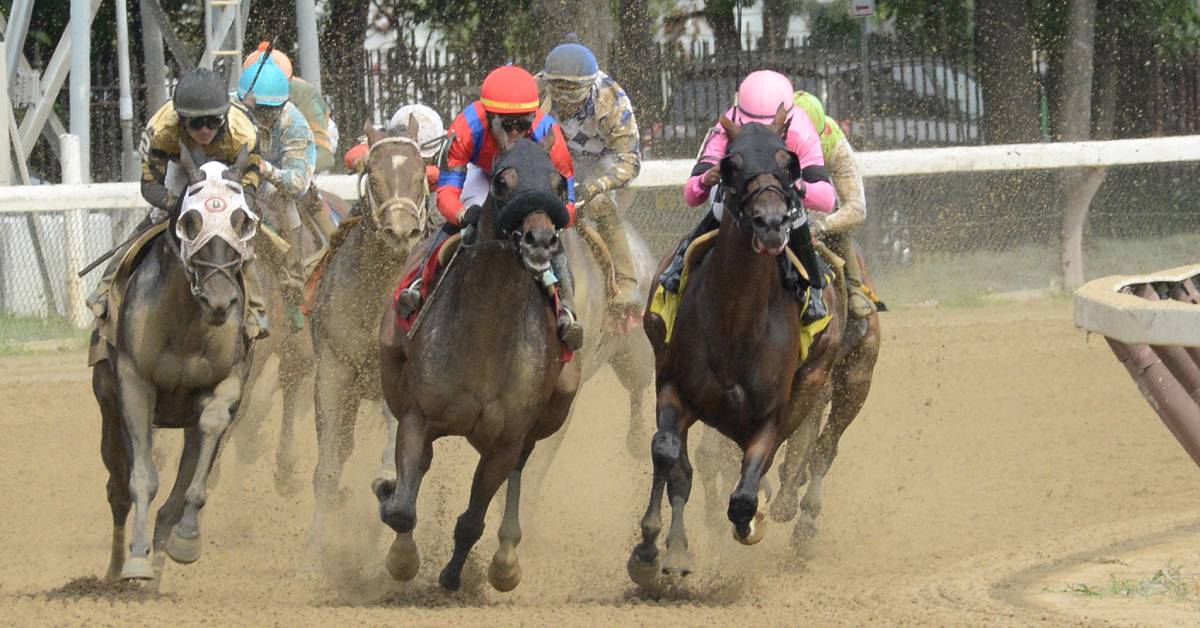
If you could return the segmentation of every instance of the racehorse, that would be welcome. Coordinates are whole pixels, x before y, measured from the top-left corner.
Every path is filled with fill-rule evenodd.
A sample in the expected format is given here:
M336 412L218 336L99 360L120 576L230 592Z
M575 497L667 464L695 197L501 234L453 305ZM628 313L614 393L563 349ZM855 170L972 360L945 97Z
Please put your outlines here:
M338 502L340 475L351 452L358 408L363 399L380 399L378 337L371 331L377 328L380 312L387 307L389 291L395 285L410 249L431 227L425 197L428 193L425 165L416 139L420 123L413 117L403 135L390 135L366 124L369 150L360 184L361 215L350 218L344 227L316 289L310 320L317 361L315 400L318 458L313 480L318 512Z
M785 253L791 226L803 216L793 183L801 176L797 156L785 148L786 114L781 106L770 126L752 122L740 127L722 116L721 124L729 138L729 150L720 163L721 184L727 195L721 224L710 253L694 268L680 298L673 336L667 343L664 320L648 310L643 322L656 355L657 429L651 444L653 479L648 507L641 521L642 541L634 547L626 567L635 584L651 587L661 573L682 576L692 572L683 515L691 491L692 469L687 450L687 430L699 419L736 443L743 452L740 478L731 495L727 512L736 539L746 545L762 540L765 511L760 502L760 486L779 446L796 430L818 402L833 366L844 325L844 301L829 283L823 294L835 315L811 348L808 358L800 363L802 335L800 303L780 282L778 254ZM662 526L660 513L664 489L668 491L673 515L663 558L655 543Z
M418 490L431 462L433 441L444 436L464 436L480 454L467 508L454 525L454 553L438 579L443 588L457 591L468 552L482 535L486 511L501 483L508 481L504 518L499 530L500 545L489 567L488 578L495 589L508 592L520 584L521 572L515 549L521 537L518 511L522 470L537 441L556 432L566 419L581 378L580 360L568 361L557 335L556 316L542 287L532 278L548 268L551 255L562 245L557 229L567 224L567 180L553 167L546 149L523 137L497 155L490 192L481 212L474 242L462 244L429 299L410 336L397 327L397 312L389 306L380 323L381 376L386 403L398 421L396 449L397 480L380 479L374 483L382 520L397 533L385 561L390 574L399 581L414 578L421 562L413 538Z
M244 333L243 261L254 255L251 244L259 219L249 211L239 182L250 160L244 147L232 167L211 161L198 167L187 147L181 145L180 163L189 181L180 209L157 238L141 250L133 268L117 278L125 293L117 313L115 342L108 343L108 358L93 365L93 389L102 413L101 455L110 474L107 490L114 526L108 578L153 579L162 553L153 555L147 514L159 484L152 457L153 427L183 428L184 444L176 481L168 499L158 511L153 535L153 552L165 551L176 562L191 563L200 557L202 547L198 517L206 499L206 483L221 438L240 405L253 346ZM135 506L129 557L124 556L125 524L131 506Z
M860 412L868 395L881 341L879 317L877 312L866 319L848 318L829 386L822 392L822 401L812 407L816 414L805 418L800 428L788 439L784 460L780 467L780 487L771 501L770 516L782 524L796 517L798 505L801 518L793 529L792 541L794 545L812 537L816 531L815 520L823 505L822 481L836 456L840 437ZM736 448L713 431L704 431L698 453L708 463L697 467L708 505L716 503L718 475L734 479L737 475ZM870 277L862 251L856 245L853 250L863 270L865 284L873 289L874 283ZM811 478L805 497L799 501L798 490ZM828 405L829 411L828 419L821 425L822 414ZM844 278L838 277L839 287L844 286Z

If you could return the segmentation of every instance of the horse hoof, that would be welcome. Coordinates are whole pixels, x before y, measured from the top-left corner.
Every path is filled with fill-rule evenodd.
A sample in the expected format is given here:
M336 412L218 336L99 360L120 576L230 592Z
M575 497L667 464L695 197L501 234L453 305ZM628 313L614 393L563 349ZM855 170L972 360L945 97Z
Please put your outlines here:
M494 556L488 571L488 579L494 589L503 593L510 592L518 586L522 578L522 569L514 551L510 561L504 561L499 558L501 550L497 550L496 556Z
M792 537L793 545L814 539L817 534L817 529L814 519L806 514L797 521L793 532Z
M735 524L733 528L733 538L743 545L753 545L758 543L765 536L766 526L766 520L761 511L748 522L745 535L739 533L738 526Z
M417 575L420 564L419 554L410 532L405 534L398 534L389 549L386 561L386 567L390 575L397 581L410 581Z
M448 591L458 591L461 587L461 571L453 572L449 565L443 569L439 576L439 585L444 589Z
M273 476L274 484L276 491L280 496L287 497L294 497L300 493L301 485L292 472L288 471L287 472L277 469Z
M780 497L771 504L770 511L771 518L778 523L784 523L790 521L795 518L798 510L798 502L795 495L785 491Z
M693 571L692 561L688 555L687 550L682 548L677 549L670 547L667 551L661 567L664 575L675 577L685 577Z
M202 551L201 536L197 533L195 537L189 539L180 535L177 526L172 528L166 547L167 555L176 562L182 564L188 564L193 563L199 559Z
M660 562L657 558L653 561L648 563L643 561L638 558L636 552L632 554L627 562L627 571L632 581L639 586L648 588L656 585L659 577L662 572L662 567Z
M120 574L121 580L150 580L154 578L154 572L150 557L129 557L125 562Z

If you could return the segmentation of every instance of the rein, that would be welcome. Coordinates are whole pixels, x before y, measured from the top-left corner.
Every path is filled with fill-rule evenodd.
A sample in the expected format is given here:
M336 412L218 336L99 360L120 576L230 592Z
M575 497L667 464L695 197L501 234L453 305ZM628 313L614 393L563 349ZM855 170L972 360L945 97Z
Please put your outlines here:
M420 155L421 144L407 137L397 136L389 136L369 145L367 159L368 167L359 175L358 184L358 189L360 201L365 200L367 206L369 219L376 230L380 228L377 218L394 209L402 209L410 213L417 221L420 232L425 234L429 225L429 214L427 206L428 186L422 184L420 200L415 200L402 196L397 196L380 203L376 197L369 181L370 169L370 154L376 147L386 144L404 144L415 147Z

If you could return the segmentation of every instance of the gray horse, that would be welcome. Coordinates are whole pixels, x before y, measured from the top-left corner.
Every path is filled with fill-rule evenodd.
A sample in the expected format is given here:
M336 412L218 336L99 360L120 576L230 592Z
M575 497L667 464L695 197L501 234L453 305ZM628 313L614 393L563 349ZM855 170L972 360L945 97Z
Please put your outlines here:
M179 212L164 232L143 249L124 286L124 299L117 312L116 339L108 345L108 358L93 365L93 388L103 419L101 452L110 475L107 490L114 526L108 578L149 579L156 577L147 514L159 484L152 458L153 427L183 428L185 442L173 491L156 516L152 547L181 563L193 563L202 553L198 515L206 500L206 483L221 438L240 404L253 346L244 333L243 262L253 254L250 242L259 221L248 209L239 181L249 161L245 148L232 166L211 162L199 167L186 147L181 147L181 164L190 182ZM125 522L131 506L135 506L129 557L125 557Z
M361 215L354 217L335 238L335 250L318 285L310 320L316 354L315 412L318 441L318 460L313 479L317 518L341 500L339 489L341 472L352 451L356 418L361 400L382 400L379 378L378 321L396 283L410 249L428 230L426 167L416 140L419 124L411 117L403 135L391 135L366 125L369 149L360 194Z

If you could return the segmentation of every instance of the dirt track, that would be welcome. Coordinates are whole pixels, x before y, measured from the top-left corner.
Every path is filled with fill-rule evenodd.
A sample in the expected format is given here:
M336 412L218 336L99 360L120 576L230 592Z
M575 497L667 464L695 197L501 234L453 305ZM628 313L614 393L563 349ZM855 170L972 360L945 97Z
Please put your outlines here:
M735 544L727 529L705 530L700 491L695 489L688 522L698 571L679 587L650 597L629 583L624 566L648 490L648 459L631 459L623 445L627 400L609 372L584 389L563 451L520 548L526 578L514 594L497 594L477 574L460 594L446 595L433 582L450 548L452 520L465 505L468 460L461 445L439 445L422 497L417 536L425 561L416 582L402 585L388 579L381 566L386 537L367 486L375 471L382 433L373 412L364 412L346 482L352 498L333 529L340 551L319 567L306 554L312 506L307 476L316 460L311 418L299 419L304 490L295 499L278 496L271 481L274 429L266 429L261 460L246 466L227 455L204 517L205 556L191 567L168 563L160 597L96 583L107 562L110 528L103 467L98 452L99 418L82 352L0 358L0 455L6 472L0 482L6 505L0 521L0 616L5 624L235 623L412 625L682 623L948 624L1197 620L1195 608L1141 616L1120 603L1091 604L1054 588L1073 582L1064 571L1097 557L1124 553L1200 520L1198 471L1150 410L1100 338L1088 339L1069 322L1070 303L1052 301L961 309L913 308L885 315L885 344L865 412L849 430L828 479L819 537L800 558L788 546L789 529L773 524L764 542L750 549ZM472 557L484 568L496 544L494 517ZM175 470L162 468L160 498L168 492Z

